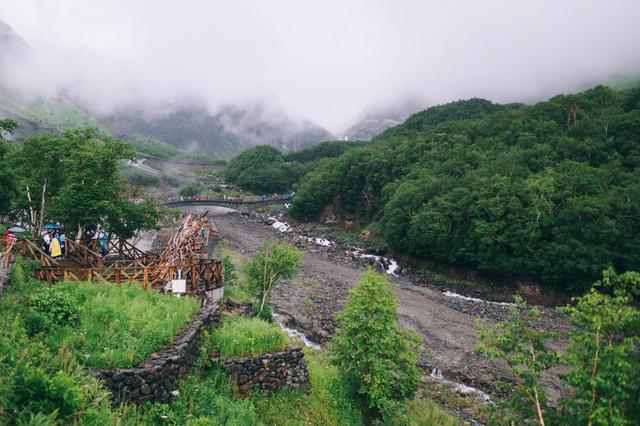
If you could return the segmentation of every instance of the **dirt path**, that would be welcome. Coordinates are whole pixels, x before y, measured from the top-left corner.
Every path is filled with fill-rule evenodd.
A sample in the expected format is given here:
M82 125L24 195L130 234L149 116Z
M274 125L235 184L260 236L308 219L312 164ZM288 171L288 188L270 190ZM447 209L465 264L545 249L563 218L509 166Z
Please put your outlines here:
M208 208L228 248L248 257L261 247L263 239L274 239L294 243L304 252L303 267L294 281L277 286L272 299L272 304L275 310L289 318L289 322L313 340L323 343L329 339L334 327L333 315L343 308L349 289L357 283L365 269L363 262L358 262L345 250L335 247L321 247L300 239L294 232L282 233L268 225L246 215L234 214L218 215L221 210ZM446 297L441 290L417 286L401 277L390 275L390 281L395 284L402 326L415 330L422 336L421 365L428 374L433 367L439 367L446 378L491 392L495 391L495 379L509 380L505 366L476 356L473 351L477 341L476 316L490 322L506 318L507 306L466 300L462 298ZM567 320L551 310L542 307L541 325L559 332L563 337L568 329ZM549 378L548 383L553 397L560 389L557 379ZM564 338L560 337L555 344L563 345Z

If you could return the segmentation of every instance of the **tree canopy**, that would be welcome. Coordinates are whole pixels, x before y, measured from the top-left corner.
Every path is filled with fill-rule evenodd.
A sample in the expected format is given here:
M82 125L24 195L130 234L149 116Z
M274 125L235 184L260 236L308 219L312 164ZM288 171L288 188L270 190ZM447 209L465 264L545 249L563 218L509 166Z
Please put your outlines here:
M259 146L246 150L230 161L225 173L226 179L237 184L241 188L261 194L287 191L295 187L296 183L308 172L314 169L317 163L324 159L337 157L348 150L358 146L362 146L365 142L326 141L312 147L299 151L283 154L275 148L268 146Z
M640 88L618 92L599 86L582 93L558 96L532 106L516 104L500 105L481 99L473 99L430 108L411 117L403 124L387 130L367 145L349 150L339 157L322 161L299 182L291 213L298 220L318 219L329 205L343 219L356 220L365 225L376 222L381 225L383 239L393 251L419 258L429 258L452 264L470 266L489 273L534 278L545 284L566 288L587 288L607 266L626 271L640 268L640 117Z
M158 215L152 203L141 200L128 200L123 194L123 185L119 176L119 160L133 158L133 152L127 143L106 138L89 129L71 129L60 135L43 134L27 139L24 143L12 150L9 161L15 173L15 184L18 194L12 206L14 216L30 224L32 231L37 232L45 220L63 223L68 230L80 229L89 224L98 224L123 238L130 238L140 229L153 228Z
M9 119L0 120L0 213L5 213L9 209L11 201L15 195L15 183L13 171L8 160L8 156L11 149L12 148L9 142L4 139L3 132L13 133L18 124L14 121Z

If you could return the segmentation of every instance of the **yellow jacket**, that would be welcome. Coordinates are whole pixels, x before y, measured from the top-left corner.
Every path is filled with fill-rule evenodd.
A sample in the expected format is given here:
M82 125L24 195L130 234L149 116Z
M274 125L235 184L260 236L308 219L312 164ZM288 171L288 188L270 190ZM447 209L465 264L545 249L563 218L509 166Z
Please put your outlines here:
M55 258L56 257L61 256L61 249L60 244L57 238L53 238L51 239L50 248L50 253L51 257Z

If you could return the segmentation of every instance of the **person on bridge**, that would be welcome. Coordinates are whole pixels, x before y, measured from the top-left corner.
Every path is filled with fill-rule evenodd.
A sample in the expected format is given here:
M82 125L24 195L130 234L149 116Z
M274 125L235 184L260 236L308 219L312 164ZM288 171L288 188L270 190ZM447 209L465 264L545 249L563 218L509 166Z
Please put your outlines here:
M11 247L15 244L17 239L15 235L7 229L6 229L3 235L6 243L6 246L10 248Z
M51 238L51 241L49 246L50 250L50 255L53 259L57 259L61 257L62 253L60 243L58 239L56 238Z

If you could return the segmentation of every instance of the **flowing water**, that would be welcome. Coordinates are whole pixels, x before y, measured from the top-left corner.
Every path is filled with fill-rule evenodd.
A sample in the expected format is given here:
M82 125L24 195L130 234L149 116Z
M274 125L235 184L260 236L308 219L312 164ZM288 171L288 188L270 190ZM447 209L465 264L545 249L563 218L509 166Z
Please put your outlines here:
M305 334L293 328L287 326L280 320L281 316L275 313L274 312L273 317L276 322L285 334L296 339L301 341L306 347L312 348L318 350L322 350L321 346L318 344L309 340L305 335Z
M438 381L443 384L454 389L458 393L464 395L471 395L475 396L478 400L482 401L488 404L493 404L492 400L488 394L476 388L457 382L445 379L442 372L440 368L434 367L430 375L430 376Z

